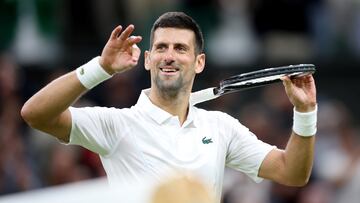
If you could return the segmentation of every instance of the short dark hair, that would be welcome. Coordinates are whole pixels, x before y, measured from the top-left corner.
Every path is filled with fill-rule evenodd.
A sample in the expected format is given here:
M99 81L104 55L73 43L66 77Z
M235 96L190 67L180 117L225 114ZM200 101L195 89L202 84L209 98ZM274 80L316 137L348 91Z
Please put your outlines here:
M174 28L187 29L193 31L195 35L195 54L199 54L204 52L204 40L202 32L199 25L198 25L194 19L182 12L167 12L160 16L154 23L151 30L150 41L150 49L152 48L154 37L154 32L155 32L157 28Z

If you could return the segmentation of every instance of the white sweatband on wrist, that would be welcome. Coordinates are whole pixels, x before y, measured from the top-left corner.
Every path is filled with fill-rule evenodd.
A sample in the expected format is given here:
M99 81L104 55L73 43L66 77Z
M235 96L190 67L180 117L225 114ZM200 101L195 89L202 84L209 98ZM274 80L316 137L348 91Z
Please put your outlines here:
M293 122L293 130L297 135L305 137L309 137L315 135L317 130L317 105L314 110L310 112L297 112L294 107Z
M99 61L100 56L94 58L87 63L81 66L76 69L76 74L81 83L88 89L91 89L100 83L112 77L113 76L109 74L100 66Z

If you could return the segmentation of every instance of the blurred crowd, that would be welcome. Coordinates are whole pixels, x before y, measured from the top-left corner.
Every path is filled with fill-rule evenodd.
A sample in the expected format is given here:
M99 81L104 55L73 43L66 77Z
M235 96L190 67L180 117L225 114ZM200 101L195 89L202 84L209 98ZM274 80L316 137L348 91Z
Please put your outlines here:
M315 76L318 87L318 97L319 107L317 140L314 166L310 182L304 188L285 187L269 181L256 184L239 172L226 169L222 203L356 203L360 198L360 147L359 108L360 90L354 73L359 65L360 45L360 3L356 0L280 0L276 1L264 0L135 0L98 0L82 1L60 0L0 0L0 9L0 195L8 194L106 176L99 159L94 153L83 148L61 144L56 139L26 126L20 116L21 105L33 94L53 79L76 68L100 53L112 29L118 24L126 25L133 22L137 35L143 35L144 41L139 45L142 50L148 49L148 35L153 22L160 13L172 10L184 11L195 18L203 28L207 58L207 69L195 81L195 90L214 85L223 78L232 74L253 70L248 67L272 66L293 63L313 63L317 65ZM286 96L281 83L233 94L199 105L206 109L223 111L237 118L262 140L283 149L291 131L292 119L292 107ZM149 87L149 76L141 64L132 70L116 76L90 91L74 105L79 106L92 106L97 105L124 108L135 104L141 89Z

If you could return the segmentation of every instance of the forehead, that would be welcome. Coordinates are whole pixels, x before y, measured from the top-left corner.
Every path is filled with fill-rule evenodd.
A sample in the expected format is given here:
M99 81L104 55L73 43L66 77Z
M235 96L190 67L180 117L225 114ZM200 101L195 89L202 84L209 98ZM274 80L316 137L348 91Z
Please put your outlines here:
M159 28L155 30L154 35L153 44L155 45L161 43L166 43L173 44L177 43L186 44L190 46L195 44L195 35L193 31L187 29L173 28Z

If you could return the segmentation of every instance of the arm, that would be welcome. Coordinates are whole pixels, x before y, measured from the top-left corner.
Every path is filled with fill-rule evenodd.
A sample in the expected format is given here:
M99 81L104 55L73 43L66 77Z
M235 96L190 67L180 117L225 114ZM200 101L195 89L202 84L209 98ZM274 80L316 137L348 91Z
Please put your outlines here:
M68 143L71 129L71 115L68 109L70 105L76 101L79 97L87 91L87 90L79 80L75 71L73 71L56 79L43 88L28 100L21 109L21 115L26 122L32 127L52 135ZM104 48L101 56L99 59L99 63L104 70L111 75L115 73L127 70L133 67L137 64L140 54L140 49L135 45L141 41L141 37L130 37L130 34L134 31L134 26L130 25L121 33L123 27L119 26L114 29L107 43Z
M285 150L274 149L267 155L259 170L259 176L265 178L273 180L279 183L291 186L303 186L308 182L311 172L313 162L314 152L315 136L310 136L304 137L292 132L286 147ZM296 111L301 112L308 112L316 110L316 91L314 79L311 75L298 78L292 79L288 77L282 78L285 89L290 101L294 106Z

